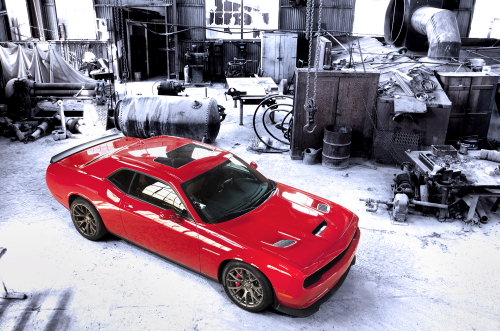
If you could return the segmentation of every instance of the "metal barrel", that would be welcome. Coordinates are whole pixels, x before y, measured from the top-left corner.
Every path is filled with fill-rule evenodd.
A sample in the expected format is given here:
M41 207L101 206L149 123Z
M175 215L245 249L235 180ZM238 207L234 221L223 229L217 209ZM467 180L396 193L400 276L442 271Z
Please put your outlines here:
M334 169L342 169L349 166L349 162L352 130L349 126L337 126L329 125L325 127L324 133L322 157L322 165Z
M215 141L220 129L220 119L217 101L212 98L204 98L200 99L189 97L165 96L128 96L121 100L117 105L114 116L116 127L123 132L125 136L144 138L160 135L168 135L182 137L202 141L211 142Z

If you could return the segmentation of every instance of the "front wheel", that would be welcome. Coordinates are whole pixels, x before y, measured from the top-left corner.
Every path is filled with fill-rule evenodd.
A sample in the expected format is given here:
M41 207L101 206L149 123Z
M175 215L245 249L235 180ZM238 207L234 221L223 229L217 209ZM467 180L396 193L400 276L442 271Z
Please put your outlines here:
M97 210L91 203L86 200L82 198L76 198L71 204L71 216L75 227L81 235L87 239L95 241L99 240L107 234L107 231Z
M233 261L224 267L222 280L225 292L235 304L244 309L251 312L259 312L267 308L272 301L273 292L270 284L264 274L254 267L246 263Z

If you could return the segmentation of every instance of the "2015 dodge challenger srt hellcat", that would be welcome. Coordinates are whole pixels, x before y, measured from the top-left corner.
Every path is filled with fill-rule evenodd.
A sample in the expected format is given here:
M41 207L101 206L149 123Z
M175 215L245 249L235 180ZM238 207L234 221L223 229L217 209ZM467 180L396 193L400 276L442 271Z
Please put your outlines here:
M75 227L82 236L90 240L99 240L109 232L189 268L219 281L232 301L241 308L253 312L261 311L271 306L280 311L297 316L305 316L317 311L322 298L343 281L354 261L360 237L358 218L354 213L333 202L267 178L256 170L257 166L254 162L248 164L230 152L192 140L168 136L161 136L143 139L115 135L98 139L72 148L52 157L46 176L47 185L55 198L69 210Z

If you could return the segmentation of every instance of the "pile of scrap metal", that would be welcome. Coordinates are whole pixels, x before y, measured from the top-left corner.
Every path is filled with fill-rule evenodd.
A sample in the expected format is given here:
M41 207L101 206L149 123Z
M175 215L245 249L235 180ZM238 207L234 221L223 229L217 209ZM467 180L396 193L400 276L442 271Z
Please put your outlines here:
M37 83L28 79L21 78L8 81L5 88L5 96L8 108L4 108L0 122L0 134L26 143L37 139L42 136L51 132L54 127L60 125L60 130L54 132L53 138L58 139L66 138L72 133L80 133L83 125L84 110L102 111L107 117L108 109L113 106L114 98L113 86L103 81L79 83ZM65 111L71 112L71 116L65 116ZM66 111L63 107L63 99L66 105Z
M492 213L497 210L500 200L500 153L496 151L489 151L485 150L460 153L452 146L447 145L432 146L432 151L410 151L406 153L410 161L403 163L401 167L402 171L394 176L392 187L393 195L393 200L364 199L368 211L375 212L380 204L384 204L391 208L391 217L394 222L406 222L410 207L416 209L425 214L435 214L440 221L451 220L461 220L467 223L486 223L489 219L480 198L489 197L497 198L491 209Z

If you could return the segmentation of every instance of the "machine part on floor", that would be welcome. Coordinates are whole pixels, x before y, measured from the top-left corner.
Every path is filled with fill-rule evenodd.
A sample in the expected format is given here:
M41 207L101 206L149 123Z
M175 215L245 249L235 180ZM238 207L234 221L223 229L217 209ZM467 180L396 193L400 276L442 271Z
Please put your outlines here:
M26 143L31 142L36 140L48 132L51 128L53 124L52 125L52 120L48 119L43 121L39 124L36 129L31 135L27 136L23 142Z
M393 203L393 207L391 215L393 220L397 222L406 222L408 212L409 204L409 200L408 195L407 195L403 193L397 193L394 197Z
M80 131L80 127L85 124L82 118L68 118L66 122L66 126L70 133L83 133Z
M164 80L166 81L161 81L157 87L158 95L162 95L179 96L177 95L185 90L185 89L184 85L178 81L174 80Z
M288 146L290 145L291 131L293 119L293 96L285 95L272 95L263 99L256 108L253 118L253 127L256 137L269 148L278 152L285 152L289 151ZM262 137L268 137L272 137L272 141L267 142L260 138ZM234 91L228 91L228 94L233 93L237 93Z
M113 104L114 100L114 89L112 85L104 81L97 81L90 83L37 83L28 79L13 79L6 83L5 93L5 97L9 105L9 117L14 119L27 118L33 118L40 109L36 107L38 102L47 99L62 99L89 100L97 105Z
M0 278L0 279L2 283L2 288L4 292L4 293L0 295L1 300L2 299L18 299L22 300L27 298L27 295L23 293L8 291L6 286L5 283L1 277ZM7 249L3 247L0 247L0 259L6 253Z
M394 183L392 186L394 195L401 194L401 193L407 195L410 199L415 197L416 183L417 179L411 171L411 164L405 161L401 166L401 173L395 175L394 180L393 178Z
M303 163L306 164L310 165L315 164L319 162L319 156L322 150L322 148L318 149L308 148L307 147L304 151Z
M478 216L479 220L480 223L484 224L488 223L489 220L482 202L479 199L477 202L476 208L476 212Z
M59 111L59 115L61 122L61 129L54 130L52 133L52 136L54 140L63 140L69 137L70 137L71 134L67 131L66 126L66 119L64 113L64 108L63 101L58 99L57 103L60 107Z
M199 141L214 142L219 132L221 121L225 115L223 107L219 107L215 99L211 98L198 99L191 97L153 96L127 96L118 103L115 112L114 118L116 128L122 131L125 136L144 138L160 135L169 135L193 139Z
M11 125L13 126L12 127L16 136L19 141L24 141L26 137L24 133L20 129L20 124L16 123L15 123Z

